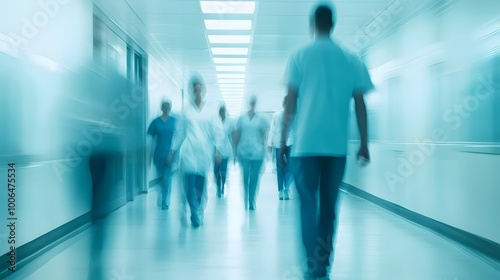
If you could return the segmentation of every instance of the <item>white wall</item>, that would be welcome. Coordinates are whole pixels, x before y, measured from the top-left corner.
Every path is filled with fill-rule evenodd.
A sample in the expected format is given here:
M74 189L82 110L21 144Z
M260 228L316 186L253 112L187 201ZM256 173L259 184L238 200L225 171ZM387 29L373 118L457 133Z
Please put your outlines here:
M360 169L353 160L349 163L345 181L369 193L436 220L500 243L500 233L498 226L500 188L498 184L500 180L500 128L497 123L500 118L500 93L499 88L500 74L498 67L500 52L498 48L500 19L500 2L487 0L477 1L456 1L442 14L426 11L400 27L398 31L371 47L366 54L366 61L371 69L378 90L369 96L372 164L365 169ZM355 153L356 145L352 143L351 154Z
M16 248L88 212L91 207L91 186L88 174L88 166L83 162L77 162L61 175L54 167L54 163L63 163L67 147L64 124L55 112L66 113L64 102L74 96L75 85L71 85L77 72L92 59L92 5L89 1L67 0L27 0L17 3L2 0L0 12L0 62L2 70L0 74L1 105L0 114L2 121L1 129L4 136L0 144L0 173L2 178L7 178L6 162L16 162L16 170ZM0 230L0 254L6 253L11 244L7 244L8 228L4 227ZM0 205L0 220L7 221L6 190L2 189Z

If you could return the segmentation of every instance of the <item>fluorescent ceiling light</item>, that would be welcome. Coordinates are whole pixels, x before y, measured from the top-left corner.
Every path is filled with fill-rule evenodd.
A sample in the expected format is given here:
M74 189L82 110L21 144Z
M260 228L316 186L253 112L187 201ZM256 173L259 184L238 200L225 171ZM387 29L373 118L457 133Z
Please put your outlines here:
M251 30L252 26L252 21L250 20L210 20L206 19L208 20L204 20L205 26L207 30Z
M231 58L233 57L214 57L213 59L215 64L246 64L247 62L247 58L245 57Z
M222 88L242 88L245 86L242 84L220 84L218 85Z
M216 71L223 72L243 72L246 70L246 66L232 66L220 65L216 65Z
M244 79L219 79L219 81L218 79L219 83L244 83Z
M245 74L235 74L219 73L218 75L217 73L217 78L220 79L227 79L225 78L231 79L235 78L236 79L243 79L245 78Z
M212 13L221 14L253 14L255 11L255 1L200 1L202 12L208 14L214 14Z
M226 96L242 96L244 91L243 92L243 88L221 88L221 95Z
M247 55L248 53L248 48L211 48L212 54L215 55Z
M246 44L250 43L250 35L208 35L209 42L213 44L217 44L220 43L224 44L228 43L241 44Z
M226 101L227 101L228 104L241 104L242 102L242 97L238 98L240 99L228 98L227 97L223 99Z

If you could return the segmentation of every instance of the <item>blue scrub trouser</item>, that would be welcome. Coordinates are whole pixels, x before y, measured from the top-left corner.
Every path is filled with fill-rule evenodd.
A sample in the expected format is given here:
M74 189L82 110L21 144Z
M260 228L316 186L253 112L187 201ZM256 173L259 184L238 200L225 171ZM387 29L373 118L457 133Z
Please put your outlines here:
M256 160L248 159L241 159L240 163L242 168L243 178L244 196L245 208L255 209L256 205L256 201L258 194L258 187L260 175L263 163L263 159Z
M224 192L224 188L226 181L227 172L228 164L228 158L222 158L221 162L220 164L214 163L214 175L216 183L217 189L217 193L219 194L223 194Z
M282 166L279 157L281 150L281 148L275 148L275 155L276 165L277 175L278 187L278 191L289 190L289 188L293 180L293 176L291 162L285 166ZM290 158L290 154L291 146L289 146L287 150L286 157L286 158Z
M157 166L157 172L160 177L161 198L161 202L162 206L165 205L169 206L170 204L171 188L171 165L170 165L165 164L161 166Z
M326 276L326 270L330 263L330 257L333 251L333 246L336 230L337 216L337 201L339 189L344 173L346 161L346 157L312 156L314 157L293 157L292 161L294 165L295 183L300 197L301 205L301 226L302 238L307 257L308 271L315 274L319 277ZM318 205L317 192L319 188L319 209Z
M186 189L186 194L188 203L190 208L192 225L196 227L201 225L203 221L204 203L204 197L206 194L205 190L206 182L206 177L196 174L191 174L187 173L189 174L184 174L184 185Z

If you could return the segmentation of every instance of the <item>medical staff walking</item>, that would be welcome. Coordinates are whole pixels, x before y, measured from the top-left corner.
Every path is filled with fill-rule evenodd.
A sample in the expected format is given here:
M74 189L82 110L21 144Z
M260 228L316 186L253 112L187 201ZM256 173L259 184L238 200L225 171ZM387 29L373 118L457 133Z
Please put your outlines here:
M216 182L217 190L217 197L222 197L225 192L225 185L226 181L228 164L229 158L233 156L232 139L231 141L232 136L233 126L231 121L227 118L226 113L226 108L223 104L219 109L219 117L224 129L224 137L220 152L221 158L220 162L218 161L217 156L217 151L215 151L214 172L214 177Z
M315 10L311 20L315 33L315 40L292 55L289 61L287 72L288 99L285 109L281 143L281 162L286 164L287 136L290 125L293 119L294 143L291 153L291 160L295 173L295 183L300 197L302 237L308 266L304 279L327 279L332 263L337 218L337 204L339 189L345 170L348 148L350 104L353 99L361 141L356 156L365 163L369 161L367 115L364 95L374 88L367 67L358 57L339 46L330 36L336 23L336 14L333 5L319 5Z
M237 156L241 166L243 175L244 197L244 202L245 208L252 210L256 210L256 202L258 194L259 181L266 152L266 139L269 126L267 120L256 111L257 98L254 95L250 100L250 108L248 112L241 116L237 121L234 136L234 144Z
M173 155L171 147L176 124L176 119L172 116L170 116L171 104L168 100L164 100L161 105L162 115L152 121L146 133L157 140L155 145L153 161L160 179L160 186L161 190L159 196L162 210L167 210L170 204L171 184L171 175L172 171Z
M274 153L276 168L278 188L279 200L289 200L290 198L289 191L290 193L290 186L293 181L293 177L292 168L291 164L283 165L280 162L279 156L281 152L281 131L282 127L283 117L284 110L280 110L274 114L272 119L271 126L267 143L269 151ZM292 134L290 131L286 144L286 157L289 157L292 144ZM283 101L283 108L286 106L287 98L286 95Z
M194 74L189 78L188 89L188 97L181 114L174 138L174 150L179 149L179 166L183 189L183 194L189 205L191 222L193 227L198 227L203 224L204 210L207 199L206 180L208 173L211 169L215 151L215 161L220 164L222 158L220 152L222 145L224 136L224 132L222 124L217 118L217 112L211 108L206 106L205 100L206 90L204 79L200 74Z

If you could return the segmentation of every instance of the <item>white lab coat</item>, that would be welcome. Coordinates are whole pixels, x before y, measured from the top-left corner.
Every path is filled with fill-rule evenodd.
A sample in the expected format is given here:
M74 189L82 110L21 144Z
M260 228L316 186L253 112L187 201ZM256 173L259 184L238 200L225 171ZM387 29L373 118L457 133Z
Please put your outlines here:
M220 152L223 158L229 158L233 156L232 139L232 133L234 129L234 121L231 120L226 117L226 118L223 123L224 133L225 133L222 145ZM222 122L223 121L219 119L219 121L221 121Z
M206 177L212 166L214 158L214 153L215 149L219 150L222 148L224 137L224 130L221 122L217 116L217 112L214 108L208 107L204 104L200 111L192 101L186 102L180 115L173 141L173 149L179 150L179 169L182 174L194 174Z
M281 139L283 120L284 110L274 113L271 125L271 126L268 137L268 141L267 146L270 147L277 148L275 149L281 148ZM291 146L293 144L292 137L293 130L291 129L292 125L290 125L290 127L286 143L287 146Z

